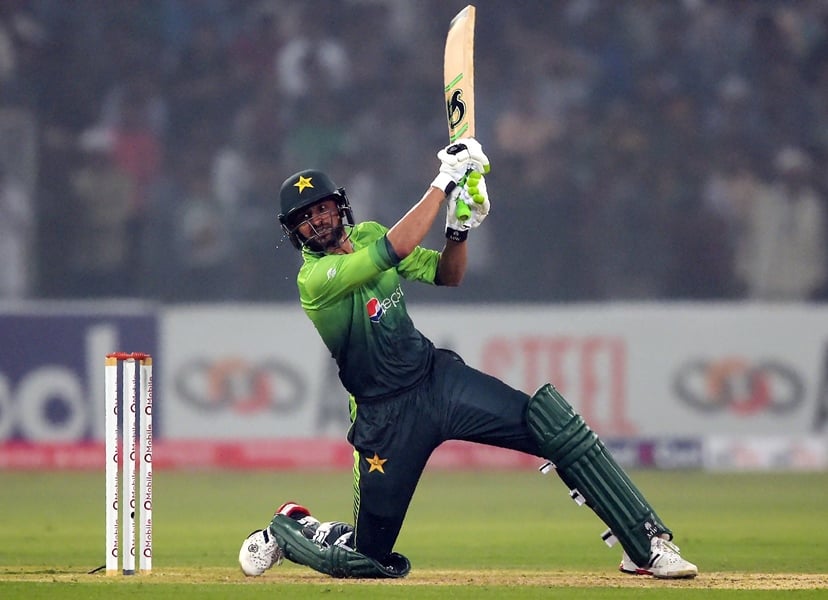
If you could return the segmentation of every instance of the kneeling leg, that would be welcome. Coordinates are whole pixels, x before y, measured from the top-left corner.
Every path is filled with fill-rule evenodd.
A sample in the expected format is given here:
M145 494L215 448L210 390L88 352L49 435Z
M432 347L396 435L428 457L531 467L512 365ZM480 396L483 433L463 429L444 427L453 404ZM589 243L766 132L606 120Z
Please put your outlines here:
M270 523L270 530L286 557L290 560L336 578L396 578L405 577L410 570L410 564L407 558L397 553L391 553L385 563L381 563L360 553L345 545L319 545L303 534L303 526L295 520L282 514L276 514Z

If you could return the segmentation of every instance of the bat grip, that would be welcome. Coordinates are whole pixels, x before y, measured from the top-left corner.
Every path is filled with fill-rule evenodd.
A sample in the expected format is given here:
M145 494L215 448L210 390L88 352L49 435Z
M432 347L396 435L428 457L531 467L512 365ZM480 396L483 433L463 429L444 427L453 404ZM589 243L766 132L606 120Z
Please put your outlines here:
M459 221L463 222L469 219L471 215L471 211L468 205L462 199L458 198L456 203L455 214ZM468 175L471 171L470 168L457 184L457 185L461 187L465 185Z

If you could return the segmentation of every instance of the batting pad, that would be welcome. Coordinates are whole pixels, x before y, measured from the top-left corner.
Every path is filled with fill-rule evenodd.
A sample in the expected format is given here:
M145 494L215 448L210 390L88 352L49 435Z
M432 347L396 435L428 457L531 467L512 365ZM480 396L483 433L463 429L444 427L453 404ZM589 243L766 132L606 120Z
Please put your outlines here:
M320 547L302 534L302 525L293 519L284 515L276 514L270 523L270 530L287 558L292 561L336 578L396 578L405 577L410 570L410 563L404 556L395 553L391 554L396 566L387 567L368 557L347 547L335 546Z
M541 449L543 456L553 462L560 477L572 491L571 496L580 504L586 503L609 528L611 532L619 541L631 559L639 566L645 566L649 561L651 537L665 533L672 535L632 481L607 450L603 443L553 386L546 383L531 397L527 411L527 423Z

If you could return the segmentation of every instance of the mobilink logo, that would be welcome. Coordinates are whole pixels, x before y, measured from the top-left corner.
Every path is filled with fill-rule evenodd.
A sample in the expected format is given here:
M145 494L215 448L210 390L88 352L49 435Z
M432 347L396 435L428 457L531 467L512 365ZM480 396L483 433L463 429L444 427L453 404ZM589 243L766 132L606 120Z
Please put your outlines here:
M378 323L384 315L387 310L399 305L404 295L401 286L398 286L389 297L379 300L375 297L370 299L366 304L367 313L371 322Z

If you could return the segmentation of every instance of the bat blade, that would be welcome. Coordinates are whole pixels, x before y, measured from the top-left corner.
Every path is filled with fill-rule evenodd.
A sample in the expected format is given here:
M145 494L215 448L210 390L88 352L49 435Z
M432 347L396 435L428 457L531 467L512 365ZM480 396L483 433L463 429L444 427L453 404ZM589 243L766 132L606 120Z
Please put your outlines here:
M444 83L445 103L450 143L462 137L473 137L475 133L474 100L474 35L476 12L474 5L467 5L451 20L446 41L444 59ZM455 214L459 220L464 221L470 217L471 211L464 201L457 201Z
M463 137L473 137L475 133L474 98L474 35L476 11L474 5L468 5L451 20L446 41L444 61L444 77L446 109L450 142Z

